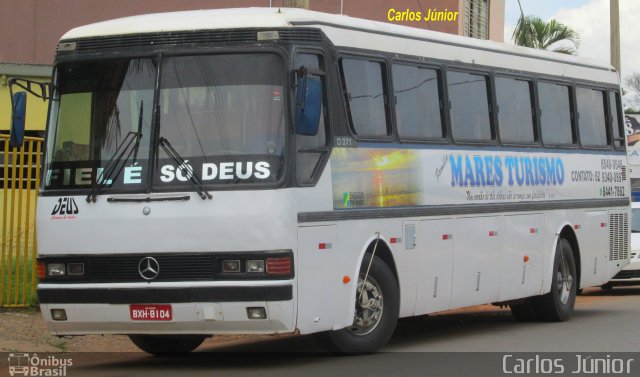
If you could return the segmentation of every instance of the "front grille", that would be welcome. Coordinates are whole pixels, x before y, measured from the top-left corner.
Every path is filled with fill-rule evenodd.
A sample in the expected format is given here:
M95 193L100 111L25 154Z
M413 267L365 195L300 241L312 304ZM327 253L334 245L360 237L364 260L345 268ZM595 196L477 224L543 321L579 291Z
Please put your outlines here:
M189 255L153 255L152 257L156 259L160 267L158 277L152 281L200 280L213 280L215 271L214 258L212 254L191 254ZM86 270L86 277L93 282L134 281L147 281L140 276L138 266L142 258L146 257L146 255L129 255L125 256L94 256L87 258Z
M59 257L53 256L39 258L38 261L46 264L57 263L67 264L72 263L84 263L84 275L48 276L41 282L46 283L98 283L195 281L250 280L270 280L289 279L294 277L293 254L290 250L278 250L276 251L262 251L225 253L220 252L186 253L123 254L63 256ZM246 271L247 260L289 257L292 265L290 274L276 275ZM139 266L142 260L148 257L155 259L159 267L157 277L147 276L148 280L141 275ZM222 272L222 265L224 260L239 260L241 264L241 271L237 273Z
M629 251L629 238L628 217L628 213L610 213L609 218L609 245L610 243L609 258L610 261L628 259Z
M617 274L612 278L614 279L629 279L640 278L640 270L622 270Z
M256 43L258 29L231 29L227 30L215 30L168 32L131 35L125 35L98 37L74 40L65 40L58 45L58 52L65 52L69 50L60 46L66 46L70 43L75 43L75 51L83 51L117 49L156 46L195 45L238 43ZM268 29L278 31L280 41L291 42L322 42L322 35L320 29L306 28L289 28L287 29Z

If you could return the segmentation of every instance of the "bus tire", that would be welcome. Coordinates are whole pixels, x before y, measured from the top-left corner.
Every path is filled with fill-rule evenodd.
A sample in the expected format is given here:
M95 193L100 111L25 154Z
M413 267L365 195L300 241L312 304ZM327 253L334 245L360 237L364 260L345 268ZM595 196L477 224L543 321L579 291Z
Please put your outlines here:
M347 354L359 354L375 352L384 346L394 333L397 324L399 313L399 291L398 284L392 271L380 258L374 256L372 260L368 253L363 260L360 270L356 294L356 307L353 324L343 329L322 334L323 342L331 351ZM366 284L363 283L370 260L371 264Z
M192 351L202 344L206 337L202 335L129 335L130 340L140 349L150 354L157 356L169 356L182 354L191 352Z
M554 322L567 321L573 313L575 304L578 283L577 278L575 261L571 244L565 239L561 238L556 247L556 251L554 259L553 272L551 287L551 291L544 295L534 298L533 304L537 317L543 321Z
M518 304L514 304L510 305L510 308L512 315L517 322L532 322L538 319L533 306L531 299L525 299L525 301Z

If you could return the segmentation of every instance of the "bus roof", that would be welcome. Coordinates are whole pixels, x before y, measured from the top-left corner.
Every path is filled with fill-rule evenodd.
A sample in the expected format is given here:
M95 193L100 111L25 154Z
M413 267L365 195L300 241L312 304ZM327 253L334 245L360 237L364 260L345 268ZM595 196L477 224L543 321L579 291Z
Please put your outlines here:
M606 63L592 59L528 48L487 40L483 40L387 23L295 8L272 8L240 8L201 10L161 13L133 16L96 23L74 28L62 36L61 41L104 36L108 36L168 32L222 29L251 28L284 28L300 26L318 27L324 30L336 46L350 46L350 42L342 38L345 29L391 37L396 37L430 42L435 44L467 48L490 52L500 53L527 58L539 59L572 65L577 65L603 71L615 72L614 68ZM387 49L402 53L401 47L393 47L396 43L390 43ZM327 33L328 29L337 30L337 33ZM617 80L602 80L604 81L617 82Z

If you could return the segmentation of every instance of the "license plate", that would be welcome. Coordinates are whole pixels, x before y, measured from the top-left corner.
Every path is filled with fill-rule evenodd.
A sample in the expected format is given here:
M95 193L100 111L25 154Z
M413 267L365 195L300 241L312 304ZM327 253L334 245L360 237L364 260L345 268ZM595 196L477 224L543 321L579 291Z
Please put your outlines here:
M168 321L172 320L172 309L171 305L130 305L130 317L132 320L149 321Z

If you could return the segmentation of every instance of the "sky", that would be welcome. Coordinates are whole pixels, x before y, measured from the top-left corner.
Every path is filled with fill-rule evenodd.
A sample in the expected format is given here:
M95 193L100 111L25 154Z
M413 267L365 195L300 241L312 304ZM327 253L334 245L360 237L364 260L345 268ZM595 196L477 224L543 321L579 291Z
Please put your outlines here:
M609 37L609 0L520 0L525 15L536 15L546 21L554 19L573 28L580 36L581 42L577 52L577 55L608 62L610 61ZM640 73L640 31L638 27L640 19L640 0L619 0L620 12L621 44L621 76L623 80L634 72ZM505 0L505 43L512 43L511 37L520 13L517 0Z

